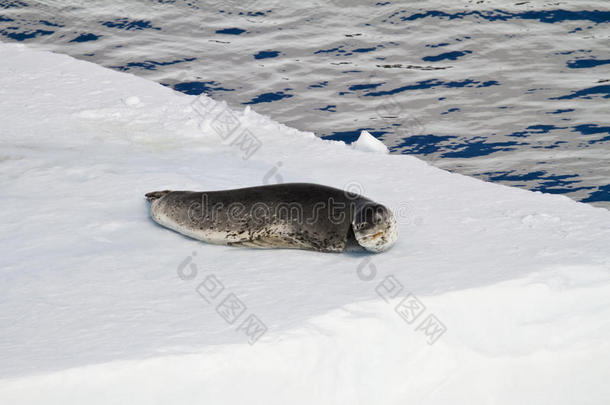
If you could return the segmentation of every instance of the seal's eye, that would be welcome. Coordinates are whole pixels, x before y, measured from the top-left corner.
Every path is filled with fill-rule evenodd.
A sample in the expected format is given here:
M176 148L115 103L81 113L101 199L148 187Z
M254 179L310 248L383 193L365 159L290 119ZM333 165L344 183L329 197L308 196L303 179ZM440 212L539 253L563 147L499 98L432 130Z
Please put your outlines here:
M367 222L361 222L357 224L354 227L356 231L364 229L368 224Z

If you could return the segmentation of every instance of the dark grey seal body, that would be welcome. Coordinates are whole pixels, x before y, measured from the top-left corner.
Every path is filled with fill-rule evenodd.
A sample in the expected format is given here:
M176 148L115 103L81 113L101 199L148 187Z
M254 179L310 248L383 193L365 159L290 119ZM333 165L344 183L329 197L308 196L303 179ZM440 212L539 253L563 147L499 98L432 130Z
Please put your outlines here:
M397 225L391 212L385 207L362 196L327 186L305 183L289 183L229 190L197 192L189 191L159 191L146 194L146 198L151 204L151 213L153 220L162 225L190 237L214 244L263 248L293 248L329 252L340 252L366 249L375 252L387 250L397 239Z

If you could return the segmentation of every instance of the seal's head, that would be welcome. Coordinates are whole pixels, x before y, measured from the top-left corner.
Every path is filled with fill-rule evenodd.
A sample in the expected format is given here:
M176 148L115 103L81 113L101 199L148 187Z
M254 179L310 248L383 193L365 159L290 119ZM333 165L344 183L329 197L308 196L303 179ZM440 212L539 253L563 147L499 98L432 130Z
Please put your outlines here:
M391 211L384 206L380 204L372 202L367 202L356 208L352 226L358 244L368 251L375 252L382 252L388 249L394 244L398 237L398 228L394 217Z

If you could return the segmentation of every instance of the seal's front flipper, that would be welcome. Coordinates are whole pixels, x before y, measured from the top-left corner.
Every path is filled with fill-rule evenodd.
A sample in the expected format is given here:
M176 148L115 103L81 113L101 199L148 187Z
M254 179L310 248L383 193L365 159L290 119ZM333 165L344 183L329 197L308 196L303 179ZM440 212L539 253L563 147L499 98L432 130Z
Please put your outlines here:
M343 249L335 248L325 248L322 243L312 240L304 240L289 234L282 233L279 229L272 232L267 232L263 235L256 235L250 238L227 243L230 246L266 249L278 248L283 249L298 249L311 250L325 252L339 252Z
M163 191L156 191L145 194L145 196L148 202L151 202L162 197L171 192L171 190L165 190Z
M279 234L268 234L264 235L259 235L248 238L227 243L229 246L233 246L264 249L279 248L298 248L305 249L309 248L306 244L292 237L287 236L283 236Z
M249 239L240 241L230 242L226 243L230 246L239 247L257 248L262 249L277 248L290 247L283 244L278 244L278 239L272 238L266 239L268 238L256 238L254 239ZM280 242L284 242L283 240Z

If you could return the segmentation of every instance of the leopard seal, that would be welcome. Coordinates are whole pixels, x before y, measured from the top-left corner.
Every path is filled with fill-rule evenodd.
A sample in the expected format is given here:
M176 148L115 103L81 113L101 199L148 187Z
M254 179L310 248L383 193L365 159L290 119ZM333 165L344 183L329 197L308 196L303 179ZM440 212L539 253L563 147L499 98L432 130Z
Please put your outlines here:
M262 248L290 248L329 252L361 251L382 252L390 248L398 238L398 228L392 212L384 206L358 194L323 185L307 183L285 183L279 184L218 191L158 191L147 193L145 198L151 203L150 210L152 219L159 224L187 236L213 244Z

